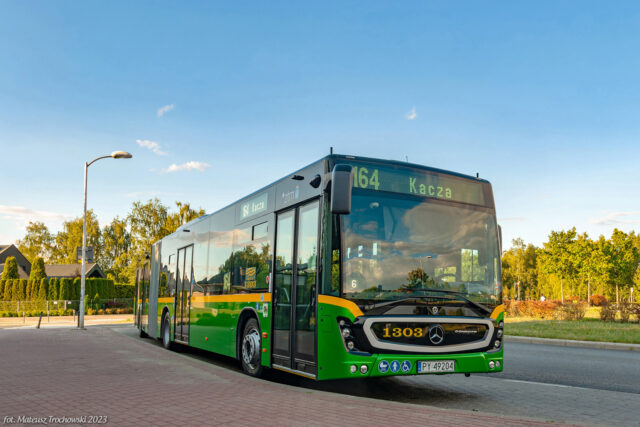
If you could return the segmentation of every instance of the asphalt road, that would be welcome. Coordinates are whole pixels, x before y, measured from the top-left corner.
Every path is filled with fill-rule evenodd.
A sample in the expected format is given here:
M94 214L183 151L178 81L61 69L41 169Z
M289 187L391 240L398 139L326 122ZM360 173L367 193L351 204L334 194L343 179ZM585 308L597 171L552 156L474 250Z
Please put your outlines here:
M605 350L532 344L510 343L506 349L505 371L494 376L500 378L563 385L569 386L640 394L640 352L634 351Z
M589 425L640 426L640 352L612 350L588 349L507 342L505 349L505 371L501 373L476 375L466 378L462 375L431 375L317 382L275 371L268 372L264 380L298 386L304 388L385 400L391 400L423 405L545 420ZM230 369L239 370L238 364L232 359L193 349L181 348L180 353ZM128 335L134 335L136 330L129 327L117 329ZM150 345L160 345L152 340L147 340Z

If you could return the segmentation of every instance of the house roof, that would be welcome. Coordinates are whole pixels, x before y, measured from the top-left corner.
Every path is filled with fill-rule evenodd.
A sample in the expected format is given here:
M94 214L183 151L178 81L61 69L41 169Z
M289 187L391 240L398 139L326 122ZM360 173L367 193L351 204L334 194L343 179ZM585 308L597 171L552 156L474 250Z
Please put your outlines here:
M45 265L45 272L48 277L65 277L69 278L78 277L81 275L81 264L53 264L51 265ZM101 277L106 277L100 268L96 263L86 263L86 276L94 275L96 274Z

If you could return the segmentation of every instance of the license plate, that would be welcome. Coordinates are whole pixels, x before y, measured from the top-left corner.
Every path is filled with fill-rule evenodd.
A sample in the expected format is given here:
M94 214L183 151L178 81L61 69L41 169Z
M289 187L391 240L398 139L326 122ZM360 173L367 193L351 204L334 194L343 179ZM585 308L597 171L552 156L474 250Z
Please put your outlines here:
M417 365L417 372L420 373L450 372L455 372L455 360L436 360L432 361L419 361Z

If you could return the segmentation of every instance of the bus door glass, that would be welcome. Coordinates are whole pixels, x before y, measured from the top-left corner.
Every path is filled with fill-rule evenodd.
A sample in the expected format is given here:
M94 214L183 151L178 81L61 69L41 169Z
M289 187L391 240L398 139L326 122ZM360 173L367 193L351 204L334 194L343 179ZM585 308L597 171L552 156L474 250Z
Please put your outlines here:
M175 326L175 339L188 344L189 338L189 317L191 286L193 277L192 262L193 246L189 246L178 250L177 263L176 303Z
M315 374L316 291L316 270L318 251L319 202L315 201L278 215L276 234L276 259L274 293L274 364L299 371Z

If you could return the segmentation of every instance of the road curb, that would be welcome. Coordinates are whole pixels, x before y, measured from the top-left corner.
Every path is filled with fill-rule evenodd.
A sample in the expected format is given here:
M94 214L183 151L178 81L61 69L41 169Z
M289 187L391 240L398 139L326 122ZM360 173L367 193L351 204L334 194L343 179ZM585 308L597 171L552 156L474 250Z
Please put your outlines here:
M507 342L524 343L550 345L570 347L590 348L611 350L634 351L640 351L640 344L589 341L569 340L532 337L505 335L505 341Z

